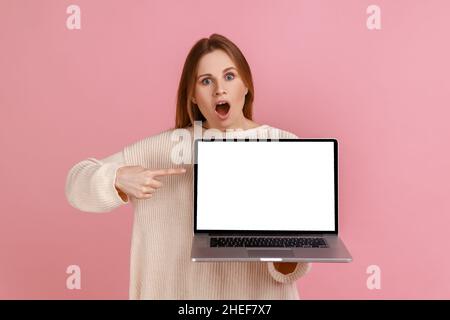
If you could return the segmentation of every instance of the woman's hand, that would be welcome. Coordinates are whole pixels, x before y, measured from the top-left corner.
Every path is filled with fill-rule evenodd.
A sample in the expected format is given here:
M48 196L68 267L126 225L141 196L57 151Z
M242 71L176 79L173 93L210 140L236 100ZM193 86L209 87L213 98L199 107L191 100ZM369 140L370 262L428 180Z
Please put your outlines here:
M156 190L163 186L158 177L177 174L182 174L186 172L186 169L182 168L174 168L154 170L150 170L140 166L124 166L117 169L115 184L115 186L122 198L124 198L123 193L127 196L131 196L137 199L146 199L151 198Z
M290 262L282 263L278 262L274 262L274 265L275 269L284 274L288 274L293 272L295 269L297 265L297 264L295 261L294 263Z

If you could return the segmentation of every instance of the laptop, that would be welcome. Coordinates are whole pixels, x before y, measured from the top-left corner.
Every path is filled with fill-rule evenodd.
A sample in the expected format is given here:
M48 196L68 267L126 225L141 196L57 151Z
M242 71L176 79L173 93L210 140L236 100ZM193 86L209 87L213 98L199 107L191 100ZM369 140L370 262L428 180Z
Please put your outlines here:
M192 261L273 261L296 262L352 262L352 257L338 234L338 143L336 139L210 139L203 138L194 140L194 225L191 255Z

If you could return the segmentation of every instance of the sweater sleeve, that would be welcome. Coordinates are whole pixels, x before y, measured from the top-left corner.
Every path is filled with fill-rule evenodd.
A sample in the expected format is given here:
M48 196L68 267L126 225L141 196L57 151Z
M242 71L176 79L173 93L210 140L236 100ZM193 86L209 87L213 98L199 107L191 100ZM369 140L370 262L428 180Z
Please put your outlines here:
M274 263L275 262L268 262L268 269L269 273L277 282L284 283L292 283L299 279L301 277L305 275L310 271L312 266L311 263L307 262L306 263L300 262L297 263L296 267L292 272L288 274L284 274L280 272L275 268Z
M70 205L75 208L85 212L108 212L120 206L129 202L128 197L125 202L120 196L115 186L116 173L118 168L127 165L122 151L100 160L93 158L86 159L74 165L69 171L66 180L65 191L66 197Z

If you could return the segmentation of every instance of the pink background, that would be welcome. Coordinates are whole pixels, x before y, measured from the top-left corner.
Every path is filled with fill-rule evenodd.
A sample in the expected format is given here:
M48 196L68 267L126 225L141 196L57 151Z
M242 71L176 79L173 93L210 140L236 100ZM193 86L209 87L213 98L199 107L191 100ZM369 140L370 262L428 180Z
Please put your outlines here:
M351 264L314 264L310 274L298 282L301 298L306 299L417 299L450 298L449 226L450 222L449 187L450 47L448 39L450 26L448 1L324 1L239 1L123 1L1 0L0 5L0 63L1 149L0 298L5 299L85 299L103 298L128 299L129 259L133 207L127 206L105 214L87 214L72 208L65 199L64 186L68 170L76 163L89 157L102 158L117 152L130 143L165 130L174 124L176 88L187 52L197 40L216 32L227 36L240 47L252 67L255 85L255 121L288 130L302 137L333 137L340 141L340 203L342 237L355 257ZM72 3L81 7L81 30L66 29L67 8ZM381 30L368 30L366 8L373 3L381 7ZM68 290L66 268L73 263L81 267L81 290ZM369 290L366 284L370 264L381 267L381 290Z

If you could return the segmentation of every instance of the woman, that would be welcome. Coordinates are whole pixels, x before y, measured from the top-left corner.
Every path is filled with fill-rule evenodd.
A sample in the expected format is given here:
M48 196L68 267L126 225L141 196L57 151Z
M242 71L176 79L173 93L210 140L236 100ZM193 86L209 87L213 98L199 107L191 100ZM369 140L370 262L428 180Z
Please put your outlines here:
M252 120L252 107L254 91L250 68L244 56L236 45L222 35L214 34L207 38L199 40L190 51L186 59L179 84L175 128L133 143L114 155L101 160L90 158L73 165L68 175L66 185L66 197L72 206L85 212L107 212L130 202L134 205L134 218L132 238L130 276L130 299L299 299L295 281L309 271L310 263L236 262L220 262L206 263L192 262L190 258L193 225L192 208L192 153L187 152L182 156L176 151L181 146L183 150L192 151L194 136L222 138L226 131L226 137L281 138L290 139L298 137L291 133L265 125L261 125Z

